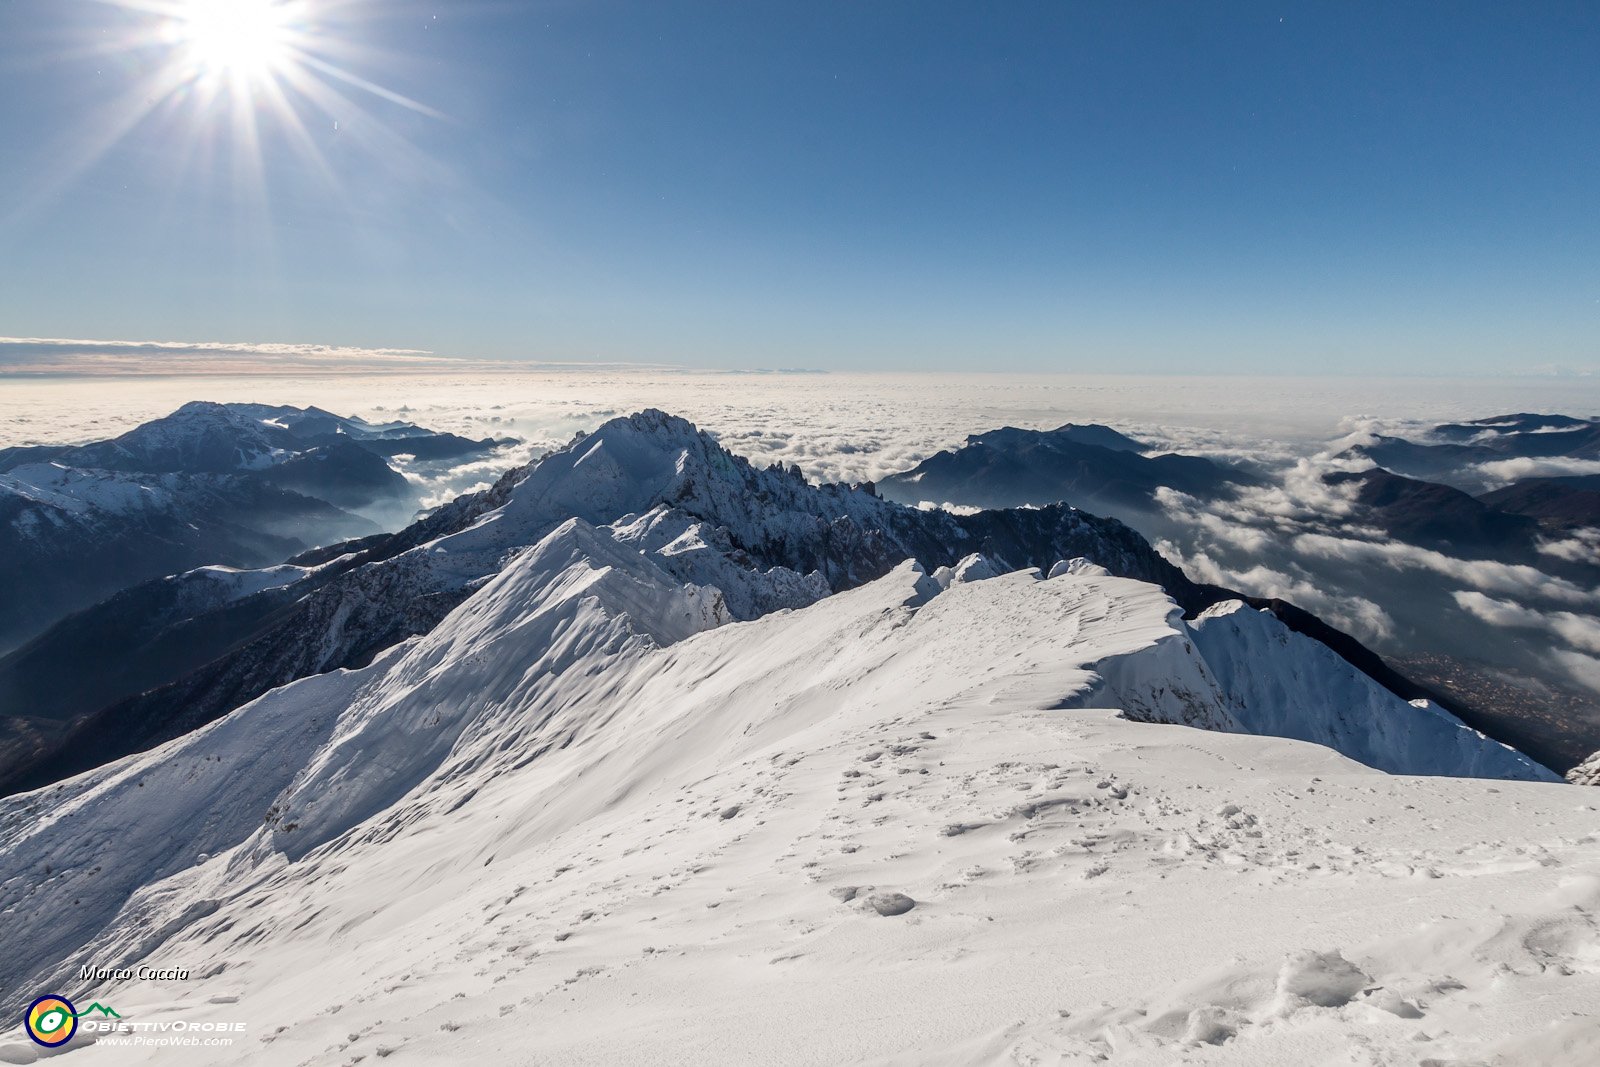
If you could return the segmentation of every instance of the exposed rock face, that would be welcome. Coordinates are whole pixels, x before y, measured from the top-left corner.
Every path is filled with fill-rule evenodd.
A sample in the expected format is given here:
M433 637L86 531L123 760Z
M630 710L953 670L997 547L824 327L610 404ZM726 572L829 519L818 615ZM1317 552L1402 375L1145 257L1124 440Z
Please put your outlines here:
M1600 786L1600 751L1568 771L1566 777L1569 782L1576 785Z

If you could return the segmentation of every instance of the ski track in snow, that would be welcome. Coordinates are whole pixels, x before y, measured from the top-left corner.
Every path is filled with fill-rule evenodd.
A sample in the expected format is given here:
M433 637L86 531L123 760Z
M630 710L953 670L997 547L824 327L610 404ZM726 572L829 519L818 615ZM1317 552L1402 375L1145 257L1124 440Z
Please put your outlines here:
M1553 783L1389 776L1310 743L1124 720L1105 702L1135 692L1156 708L1182 663L1201 689L1207 670L1160 589L1077 565L997 576L979 559L930 577L907 565L859 589L737 624L614 531L572 519L515 560L429 634L395 647L368 668L315 677L275 691L201 731L49 789L0 802L0 983L107 1002L131 1020L249 1021L250 1031L230 1050L114 1048L77 1038L65 1063L870 1063L1591 1064L1600 1053L1600 837L1587 791ZM1227 664L1253 678L1317 676L1288 642L1266 641ZM76 968L144 963L190 968L191 982L82 984ZM0 1062L30 1062L37 1049L13 1030ZM1240 713L1193 698L1209 717Z

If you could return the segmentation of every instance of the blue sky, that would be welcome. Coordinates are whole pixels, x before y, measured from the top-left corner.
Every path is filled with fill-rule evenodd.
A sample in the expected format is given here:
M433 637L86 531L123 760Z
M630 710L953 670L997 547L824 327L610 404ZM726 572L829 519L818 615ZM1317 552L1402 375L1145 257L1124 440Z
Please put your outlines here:
M109 145L99 143L112 116L137 104L182 46L152 39L154 15L92 0L0 1L0 335L113 340L264 341L428 350L465 358L669 362L700 366L1359 373L1488 373L1565 366L1600 370L1600 10L1591 4L632 3L307 0L301 41L332 66L423 105L419 108L336 81L345 100L324 109L286 89L305 132L300 142L259 84L200 107L185 88ZM256 153L237 134L240 115L256 122Z

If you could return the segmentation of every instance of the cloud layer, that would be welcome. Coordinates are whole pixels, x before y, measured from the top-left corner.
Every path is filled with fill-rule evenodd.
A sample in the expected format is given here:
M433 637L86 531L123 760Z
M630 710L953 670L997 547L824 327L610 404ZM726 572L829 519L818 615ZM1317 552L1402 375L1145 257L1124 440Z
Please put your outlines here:
M478 371L524 367L528 365L444 357L424 350L271 342L218 342L91 340L52 338L0 337L0 375L71 375L89 377L164 375L275 375L305 373L338 374L367 373L409 374Z

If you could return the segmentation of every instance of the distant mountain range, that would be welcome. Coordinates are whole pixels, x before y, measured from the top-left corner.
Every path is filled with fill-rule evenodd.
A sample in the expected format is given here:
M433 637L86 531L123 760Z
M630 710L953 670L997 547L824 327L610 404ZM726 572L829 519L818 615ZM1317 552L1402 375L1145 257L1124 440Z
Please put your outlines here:
M1359 484L1357 500L1367 511L1363 517L1402 541L1488 558L1553 565L1551 557L1538 551L1539 540L1567 535L1578 529L1600 527L1600 473L1532 475L1508 482L1495 474L1508 468L1600 464L1600 421L1565 416L1521 413L1432 427L1420 441L1384 436L1347 450L1341 457L1365 459L1378 465L1370 471L1329 475L1329 484ZM1498 468L1486 465L1526 460Z
M1145 455L1150 446L1106 426L1068 424L1053 430L1030 430L1008 427L968 437L961 448L936 454L910 470L881 479L877 487L886 498L909 504L953 502L972 506L1001 508L1066 502L1087 510L1115 511L1123 507L1151 508L1156 490L1165 487L1208 498L1235 486L1260 482L1256 473L1203 458L1176 454Z
M1488 639L1481 620L1465 617L1450 595L1462 584L1425 569L1394 571L1382 564L1300 552L1294 539L1303 532L1387 551L1393 546L1415 546L1450 558L1531 567L1589 589L1600 586L1600 557L1578 549L1551 551L1551 543L1600 529L1600 474L1533 475L1505 484L1505 474L1566 466L1581 469L1600 449L1600 423L1588 418L1520 413L1433 427L1414 440L1381 436L1339 454L1338 461L1364 460L1374 465L1365 471L1330 470L1321 477L1329 487L1348 495L1348 506L1319 505L1309 514L1295 508L1258 527L1247 527L1240 494L1273 486L1272 474L1198 457L1160 452L1108 426L1070 424L1054 430L1003 429L969 437L963 444L877 482L890 499L995 508L1062 503L1119 517L1147 535L1245 574L1284 575L1325 592L1370 601L1395 619L1396 631L1385 651L1412 664L1450 664L1420 676L1426 684L1445 687L1463 709L1485 708L1477 722L1554 765L1568 766L1600 745L1600 703L1576 691L1567 677L1538 676L1544 650L1527 634L1498 629L1493 644L1515 671L1531 679L1527 704L1537 705L1536 691L1562 690L1562 705L1593 706L1593 718L1549 715L1501 714L1507 676L1477 667ZM1187 521L1156 497L1162 486L1186 494L1183 510L1198 510L1235 534L1261 529L1248 550Z
M1579 578L1595 577L1594 568L1552 558L1538 551L1541 541L1579 527L1600 525L1599 493L1549 484L1557 479L1532 479L1475 497L1451 486L1410 478L1378 468L1366 471L1330 473L1323 479L1332 486L1354 486L1358 512L1352 516L1352 524L1379 529L1396 540L1468 558L1484 558L1545 566L1557 573L1573 572Z
M0 449L0 580L8 594L0 603L0 650L17 646L63 616L138 582L208 564L249 568L277 562L314 546L381 531L371 514L376 509L415 510L415 489L389 460L400 454L438 459L481 455L497 446L494 440L473 441L403 423L377 425L312 408L195 402L113 439L81 445L36 445Z
M1471 422L1436 425L1421 440L1379 435L1369 442L1352 446L1344 455L1368 460L1391 471L1415 477L1441 481L1469 490L1480 490L1496 479L1482 470L1483 465L1508 460L1600 460L1600 420L1554 415L1522 413L1492 417Z
M1059 504L965 515L906 507L884 499L869 486L810 485L796 468L757 469L681 419L648 411L610 423L535 464L510 471L492 489L465 496L401 531L300 554L280 566L238 573L213 567L145 583L65 620L0 661L0 708L27 709L0 750L0 793L36 787L187 733L275 688L312 675L365 666L396 644L429 631L528 548L568 520L615 525L620 543L707 597L701 609L724 621L754 619L783 608L799 608L882 577L910 558L934 575L978 554L991 569L1049 568L1058 561L1085 557L1111 573L1159 585L1191 616L1240 594L1192 581L1128 525ZM1311 637L1400 701L1429 697L1358 643L1314 616L1283 602L1249 599L1292 631ZM93 673L77 669L90 656L98 663Z
M1535 519L1548 528L1564 531L1600 527L1600 474L1527 478L1481 495L1479 500L1504 512L1522 515Z

